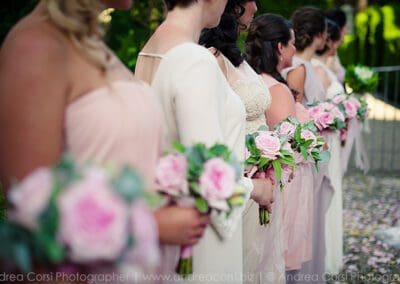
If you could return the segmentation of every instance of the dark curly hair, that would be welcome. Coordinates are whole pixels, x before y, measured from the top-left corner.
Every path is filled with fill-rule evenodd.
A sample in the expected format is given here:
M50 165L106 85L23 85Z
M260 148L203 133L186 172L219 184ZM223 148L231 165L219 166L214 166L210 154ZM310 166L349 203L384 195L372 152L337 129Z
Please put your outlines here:
M341 36L340 32L340 28L334 21L328 20L327 21L327 28L328 36L327 40L334 42L340 40ZM318 55L322 55L326 53L329 49L328 45L326 44L323 49L315 51Z
M193 3L197 1L198 0L164 0L164 2L166 6L168 11L170 11L174 9L174 8L178 6L179 7L186 7Z
M297 10L293 14L291 19L293 27L295 34L295 45L298 51L302 51L311 45L315 37L321 34L325 31L326 27L326 19L322 10L314 7L302 7Z
M250 0L228 0L227 4L223 13L219 24L217 27L210 29L204 29L200 37L199 43L207 48L212 47L216 48L218 52L221 52L236 68L245 60L237 44L239 33L239 19L245 11L244 4Z
M246 60L258 74L267 73L280 82L286 84L286 82L277 69L277 66L279 62L278 45L280 43L285 46L287 46L291 38L291 25L289 21L279 15L267 13L256 17L252 23L251 23L246 41Z

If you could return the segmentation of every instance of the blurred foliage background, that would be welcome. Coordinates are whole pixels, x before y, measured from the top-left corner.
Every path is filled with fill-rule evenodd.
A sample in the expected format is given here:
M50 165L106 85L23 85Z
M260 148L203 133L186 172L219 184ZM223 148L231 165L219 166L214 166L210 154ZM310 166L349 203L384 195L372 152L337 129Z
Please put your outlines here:
M371 66L400 65L400 17L400 1L368 0L258 0L258 14L267 12L278 13L289 18L293 11L301 6L308 5L317 6L324 9L338 7L343 7L348 16L349 24L349 32L339 52L341 58L344 64L361 63ZM162 0L154 0L140 1L136 0L132 10L126 11L115 11L109 10L105 12L102 18L107 30L106 41L128 67L133 71L138 53L165 15ZM9 30L18 20L33 8L37 0L13 0L11 1L4 1L0 7L0 17L2 21L0 25L0 44Z

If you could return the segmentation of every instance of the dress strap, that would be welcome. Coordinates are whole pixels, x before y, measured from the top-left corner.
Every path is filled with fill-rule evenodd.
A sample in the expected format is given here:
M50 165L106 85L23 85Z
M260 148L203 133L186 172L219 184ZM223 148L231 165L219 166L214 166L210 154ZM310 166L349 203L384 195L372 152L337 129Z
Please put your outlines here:
M164 56L160 54L152 53L141 52L137 55L140 56L149 57L153 57L162 59L163 57Z

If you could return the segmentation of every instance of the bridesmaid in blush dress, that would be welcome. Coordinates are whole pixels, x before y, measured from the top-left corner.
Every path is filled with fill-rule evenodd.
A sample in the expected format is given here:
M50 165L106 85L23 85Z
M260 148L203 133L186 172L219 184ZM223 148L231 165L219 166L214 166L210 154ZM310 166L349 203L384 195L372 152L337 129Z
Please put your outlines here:
M271 14L264 14L257 17L251 24L246 42L246 54L249 62L257 72L261 74L265 86L269 89L272 99L272 103L266 114L267 122L271 129L289 116L298 118L301 123L309 120L308 114L304 106L294 100L296 92L289 89L286 82L280 74L281 70L292 65L292 59L296 51L294 44L294 33L289 22L279 15ZM283 242L283 253L285 264L285 269L289 271L301 268L302 264L310 260L312 256L311 240L313 209L313 165L297 157L298 167L294 170L293 179L283 190L282 230Z
M326 272L337 274L343 266L343 212L342 183L343 177L342 173L341 150L339 132L331 134L331 142L330 146L331 158L328 167L328 172L335 192L330 205L326 214L325 234L326 238ZM327 97L327 99L331 99L336 95L345 93L343 86L338 80L334 73L330 70L326 64L328 57L335 54L340 42L340 28L333 22L328 19L328 38L325 47L321 50L317 51L317 55L311 61L321 82L323 82Z
M135 78L132 74L103 43L97 17L105 7L128 8L132 5L130 0L106 1L91 0L83 1L70 1L44 0L39 3L32 13L23 19L11 30L4 43L0 53L0 128L4 136L0 143L0 170L1 182L7 185L15 178L22 178L36 168L56 164L64 152L71 152L81 163L88 160L101 164L111 162L118 166L128 165L136 169L142 176L148 188L152 188L156 163L160 152L162 136L162 113L159 105L149 86ZM161 243L169 243L181 245L196 244L208 222L208 217L199 215L196 210L171 206L158 209L155 213Z
M287 79L288 85L299 93L296 100L305 106L308 102L323 101L326 97L325 90L322 83L316 74L314 68L311 63L311 59L315 55L316 51L324 47L327 35L326 22L323 12L319 9L311 7L303 7L295 11L292 17L292 23L295 34L295 44L297 51L293 59L293 66L282 71L283 76ZM324 283L325 263L326 250L325 245L325 231L326 213L329 207L334 191L330 177L328 172L327 165L321 165L319 171L314 171L314 207L313 230L312 246L313 250L312 256L312 260L304 264L300 270L287 273L287 282L309 283L308 275L312 279L312 283ZM328 147L332 144L330 135L325 135Z

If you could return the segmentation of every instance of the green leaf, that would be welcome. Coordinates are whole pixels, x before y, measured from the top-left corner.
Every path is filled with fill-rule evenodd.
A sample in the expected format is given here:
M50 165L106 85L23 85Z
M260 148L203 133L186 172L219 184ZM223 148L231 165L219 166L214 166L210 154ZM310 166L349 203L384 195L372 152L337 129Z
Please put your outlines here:
M320 161L325 163L329 162L330 158L330 152L326 150L322 150L324 151L321 151L319 155L320 159Z
M28 245L25 243L18 242L20 243L14 243L13 246L13 255L17 266L25 273L32 271L32 263L31 254Z
M261 169L263 169L270 163L270 159L269 159L265 157L261 157L259 163L258 167Z
M259 131L268 131L269 130L267 126L266 125L262 125L256 130Z
M186 149L184 145L178 142L174 142L172 145L172 148L179 153L185 153Z
M61 187L64 187L64 184L68 183L78 178L79 174L76 169L76 164L72 155L70 154L65 154L60 161L53 170L53 174L56 178L61 184Z
M189 166L189 168L191 168L195 170L204 168L203 167L203 165L206 160L206 156L207 154L206 147L202 144L196 144L196 145L187 149L186 154ZM211 159L211 154L210 157Z
M164 197L158 192L154 192L146 191L143 193L143 197L146 203L150 208L154 209L159 208L162 203L163 205L164 199Z
M295 131L295 132L294 136L296 141L300 141L301 139L301 127L297 127Z
M209 209L208 206L207 202L202 198L200 197L198 198L196 198L195 203L196 208L200 211L199 212L203 213L207 213Z
M280 150L280 153L285 156L292 156L292 152L291 152L287 150Z
M297 167L297 164L295 162L293 157L283 157L279 158L279 162L282 164L285 164L290 166Z
M48 207L42 212L41 217L39 221L39 230L44 232L45 235L51 236L55 239L59 226L59 212L57 207L55 198L52 198L49 203Z
M232 207L238 207L244 205L245 201L244 197L240 195L232 197L228 200L228 204Z
M129 167L124 167L116 178L114 178L112 182L116 192L126 200L129 202L131 202L143 194L143 184L141 179L139 175Z
M280 162L278 160L274 160L273 162L272 160L272 165L274 169L275 173L276 176L278 180L281 180L282 170L282 168Z
M310 140L306 140L303 144L303 146L307 148L308 147L313 143L313 141L311 138Z
M307 150L307 148L302 145L300 147L300 152L304 158L305 159L307 159L308 155Z
M63 248L55 241L49 241L47 244L47 251L49 258L52 263L56 263L56 264L60 263L64 260L65 256L65 252Z
M191 182L190 185L190 190L195 193L195 194L200 195L200 188L198 183L196 182Z
M221 144L216 144L209 149L210 153L215 157L221 157L226 161L228 161L230 159L231 153L229 149L225 145Z

